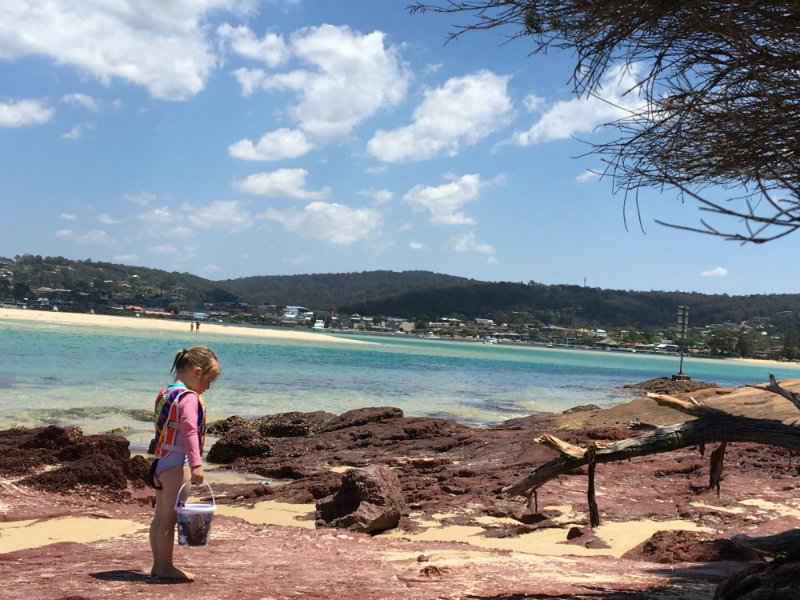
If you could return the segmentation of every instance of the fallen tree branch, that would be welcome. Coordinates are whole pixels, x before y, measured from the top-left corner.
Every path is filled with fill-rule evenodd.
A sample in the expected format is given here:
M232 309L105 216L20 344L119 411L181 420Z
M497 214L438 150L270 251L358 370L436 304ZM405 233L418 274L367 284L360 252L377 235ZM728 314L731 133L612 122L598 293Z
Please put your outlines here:
M767 390L782 396L792 402L799 411L800 409L800 394L782 388L777 382L773 374L769 374L769 383L766 387Z
M597 446L596 463L615 462L631 458L675 450L686 447L715 442L752 442L766 444L800 452L800 428L773 421L732 415L715 409L680 401L701 414L698 418L684 423L661 427L650 433L637 437ZM565 473L589 463L585 452L579 456L572 456L573 452L565 453L559 449L561 455L531 471L526 477L506 487L501 490L510 496L524 494ZM551 441L547 444L553 448L559 446ZM575 448L575 446L562 442L563 446Z

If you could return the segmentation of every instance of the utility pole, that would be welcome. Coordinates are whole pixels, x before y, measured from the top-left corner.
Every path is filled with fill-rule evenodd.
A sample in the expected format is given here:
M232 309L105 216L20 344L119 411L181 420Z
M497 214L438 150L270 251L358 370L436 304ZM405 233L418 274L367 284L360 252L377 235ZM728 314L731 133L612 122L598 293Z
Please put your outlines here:
M678 307L678 314L676 335L680 342L680 364L679 373L672 376L672 381L689 380L692 378L683 373L683 362L685 345L688 329L688 319L689 307L682 305Z

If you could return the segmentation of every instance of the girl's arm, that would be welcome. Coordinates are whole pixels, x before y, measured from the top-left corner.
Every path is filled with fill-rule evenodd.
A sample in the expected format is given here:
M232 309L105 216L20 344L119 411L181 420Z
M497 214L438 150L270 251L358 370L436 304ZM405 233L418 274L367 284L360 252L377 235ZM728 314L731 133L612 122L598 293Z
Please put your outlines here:
M191 392L184 394L179 400L179 422L180 430L184 445L184 448L188 458L189 465L193 470L197 467L201 467L202 463L200 452L197 427L199 399L195 393Z

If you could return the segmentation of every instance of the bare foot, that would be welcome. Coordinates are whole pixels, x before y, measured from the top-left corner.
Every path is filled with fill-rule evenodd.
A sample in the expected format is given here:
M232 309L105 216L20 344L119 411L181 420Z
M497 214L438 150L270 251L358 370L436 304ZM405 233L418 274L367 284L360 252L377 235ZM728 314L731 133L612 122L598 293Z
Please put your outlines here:
M189 572L181 570L175 567L173 567L162 572L156 572L154 568L151 572L151 575L157 579L173 581L179 581L190 582L195 580L195 575Z

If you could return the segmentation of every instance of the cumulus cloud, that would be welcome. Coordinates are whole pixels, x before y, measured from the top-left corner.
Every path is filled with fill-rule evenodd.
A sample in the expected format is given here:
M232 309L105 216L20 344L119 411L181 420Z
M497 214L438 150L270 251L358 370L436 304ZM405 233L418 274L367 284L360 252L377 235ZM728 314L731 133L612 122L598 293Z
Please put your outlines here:
M146 206L154 202L156 198L155 195L149 192L141 192L134 194L124 194L123 197L126 201L142 206Z
M348 245L368 237L382 226L381 212L371 208L354 208L339 204L317 201L309 204L302 210L293 209L279 210L271 208L263 213L263 218L281 224L284 230L299 234L302 237L322 240L339 245Z
M76 220L76 218L77 218L75 214L67 213L62 213L60 216L61 219L68 220Z
M0 59L13 59L28 55L48 56L58 63L71 65L106 84L117 78L145 87L153 98L173 100L187 99L201 91L218 61L213 48L207 37L206 16L212 11L237 7L231 0L182 0L171 2L63 2L55 0L44 0L37 2L35 11L27 0L4 0L0 5Z
M101 223L106 224L118 224L122 222L121 220L117 220L112 218L109 214L104 213L97 216L97 220Z
M725 277L728 273L728 269L718 266L712 269L702 272L701 275L703 277Z
M397 104L405 98L410 74L396 46L384 46L384 33L377 31L363 35L347 26L324 25L300 29L292 35L288 45L292 57L305 67L281 73L268 74L259 69L239 69L234 73L241 85L243 94L248 95L259 89L292 91L297 95L297 102L288 108L288 114L314 143L328 143L347 137L356 125L375 114L380 108Z
M399 162L423 160L442 154L448 156L456 156L462 145L473 145L504 126L511 120L512 104L507 92L507 83L511 77L498 75L486 70L473 74L448 80L442 87L426 91L423 102L416 108L410 125L390 131L379 130L368 143L368 152L383 162Z
M222 270L218 265L212 264L207 264L199 269L199 273L207 274L211 275L219 272Z
M252 221L250 214L239 201L216 201L206 206L195 207L187 204L182 207L183 211L187 216L189 223L196 228L219 228L234 233L246 231L251 227Z
M222 40L228 43L234 52L249 59L262 62L271 67L275 67L286 61L289 56L289 51L282 36L272 33L267 33L260 39L248 28L244 26L234 27L228 23L218 26L217 33Z
M80 124L76 124L69 132L64 133L61 137L64 139L74 140L80 138L83 132L83 128Z
M372 199L376 205L380 205L385 204L391 201L393 197L393 193L389 190L384 188L385 189L366 189L358 191L359 195L368 197Z
M412 241L410 242L409 243L409 248L413 250L421 250L426 249L426 245L420 242Z
M481 244L477 243L474 231L450 237L450 247L457 252L475 252L493 255L496 251L494 247L489 244Z
M263 172L250 175L244 180L235 183L235 187L240 190L252 194L313 200L324 200L330 193L330 188L326 186L319 190L314 191L305 189L306 178L308 174L307 170L300 168L294 169L281 169L271 172Z
M179 252L175 246L171 244L162 244L160 245L153 246L148 249L150 253L160 255L177 255Z
M228 148L229 156L236 158L254 161L271 161L298 157L307 153L312 147L301 130L282 128L263 135L256 145L249 139L240 140Z
M548 108L541 98L534 96L527 97L525 104L530 112L542 112L540 117L528 130L515 132L508 142L516 145L527 146L568 138L579 133L588 133L605 123L629 116L633 112L641 111L646 106L643 100L634 93L624 95L635 83L635 73L624 66L618 66L610 70L603 83L604 87L598 97L592 96L557 102Z
M39 125L47 122L51 120L55 114L55 110L42 101L31 99L25 99L21 100L8 102L0 102L0 127L5 128L14 128L32 125ZM0 30L2 30L2 24L0 24Z
M128 254L123 254L113 255L112 259L116 262L124 264L128 264L138 262L139 259L137 254L133 253Z
M72 107L82 107L92 112L96 112L100 109L94 98L88 95L79 93L73 93L62 96L61 101L66 104Z
M427 186L419 185L415 186L404 195L403 201L416 210L426 210L430 212L430 223L438 225L452 225L475 224L474 218L465 216L460 210L465 204L476 199L480 190L483 185L478 174L468 174L457 178L452 175L448 176L451 182L437 186Z
M82 234L79 234L70 229L56 231L56 237L83 245L99 245L106 244L109 240L108 236L104 230L92 230Z
M139 214L136 218L144 223L145 227L141 231L149 237L157 238L166 235L179 238L188 238L192 236L193 232L192 228L185 225L180 225L181 221L178 215L173 214L168 207L163 206L150 209L149 211Z
M579 183L584 183L598 179L600 177L600 173L594 170L587 170L582 173L576 177L576 181L581 182Z

